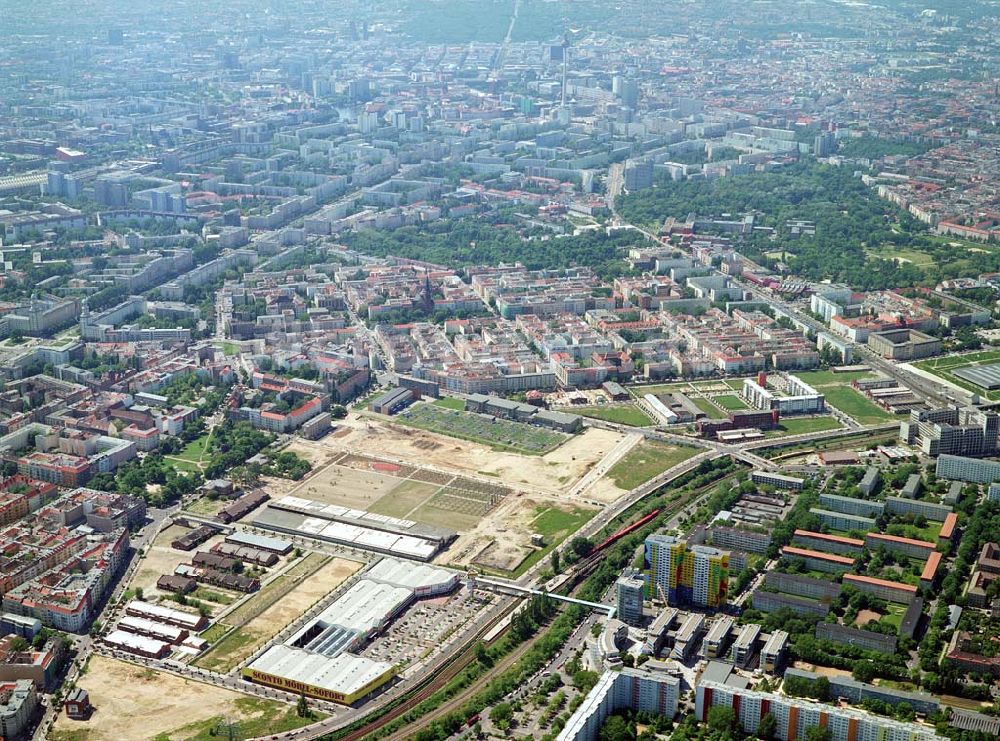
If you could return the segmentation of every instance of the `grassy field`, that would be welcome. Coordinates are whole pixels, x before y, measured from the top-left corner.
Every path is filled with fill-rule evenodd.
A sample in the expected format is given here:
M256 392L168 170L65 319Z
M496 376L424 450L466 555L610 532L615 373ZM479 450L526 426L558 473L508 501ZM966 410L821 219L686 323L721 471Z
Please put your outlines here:
M894 419L896 416L886 411L872 402L856 390L848 386L831 386L822 389L828 404L854 419L861 425L875 425Z
M199 463L206 452L211 433L207 432L186 445L185 448L171 457L178 458L195 463Z
M947 356L925 360L913 363L914 366L946 380L960 387L994 401L1000 400L1000 390L988 391L966 380L954 375L952 371L966 367L980 365L987 365L1000 362L1000 350L988 350L980 352L970 353L957 356Z
M865 371L854 371L839 373L835 373L830 370L820 370L818 371L803 372L794 374L806 383L815 387L835 385L847 385L856 380L875 377L873 373Z
M691 387L689 383L685 382L674 382L676 383L634 386L628 388L637 397L641 397L647 394L657 395L667 393L679 392L687 393L691 391Z
M312 717L300 717L294 706L274 701L248 697L235 700L234 704L240 717L236 722L237 731L240 738L253 738L282 733L294 730L324 718L324 714L312 712ZM182 739L186 741L212 741L218 738L227 738L226 723L232 719L219 716L193 723L155 737L154 741L173 739Z
M534 518L531 523L532 529L544 537L545 546L530 553L511 574L515 578L520 576L546 556L563 541L577 531L594 516L596 510L574 507L569 510L556 507L538 507Z
M528 424L500 419L492 419L487 416L446 409L430 404L420 404L405 410L392 419L397 422L440 434L487 445L495 449L533 455L542 455L556 448L569 438L566 434L536 427Z
M742 399L735 395L723 395L714 397L713 401L725 410L730 411L738 411L748 409L748 406Z
M464 411L466 407L466 402L462 399L451 397L445 397L436 400L432 403L436 406L459 411Z
M835 418L827 416L820 417L782 418L778 430L766 431L765 436L771 437L797 435L832 430L840 428L840 424Z
M711 419L721 419L726 417L725 413L721 410L707 398L703 397L691 398L691 401L703 412Z
M197 665L204 668L225 673L231 670L242 658L243 649L258 641L258 636L248 632L241 628L237 628L223 638L211 648L211 650L198 660ZM233 658L237 656L241 658Z
M698 449L680 446L673 446L658 442L644 441L635 447L613 466L606 475L617 487L629 491L670 468L699 453Z
M633 405L619 405L609 406L596 406L574 407L566 411L570 413L618 424L639 427L651 426L653 422L645 412Z

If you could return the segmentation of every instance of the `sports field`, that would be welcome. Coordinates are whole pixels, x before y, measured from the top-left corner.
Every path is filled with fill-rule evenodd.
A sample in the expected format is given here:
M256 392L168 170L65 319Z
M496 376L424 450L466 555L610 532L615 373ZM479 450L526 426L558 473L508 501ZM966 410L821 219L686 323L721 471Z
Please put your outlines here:
M363 455L349 453L339 455L327 466L317 472L290 493L296 496L314 500L447 527L463 532L471 529L512 490L499 483L492 483L404 464L398 464Z
M437 433L484 444L498 450L507 450L524 454L539 455L549 452L568 440L569 435L523 423L506 420L445 408L431 404L419 404L403 411L392 419L396 422Z
M963 368L1000 363L1000 350L989 350L979 352L940 357L914 362L913 366L946 380L955 385L994 401L1000 400L1000 390L989 391L971 382L954 375L953 371Z

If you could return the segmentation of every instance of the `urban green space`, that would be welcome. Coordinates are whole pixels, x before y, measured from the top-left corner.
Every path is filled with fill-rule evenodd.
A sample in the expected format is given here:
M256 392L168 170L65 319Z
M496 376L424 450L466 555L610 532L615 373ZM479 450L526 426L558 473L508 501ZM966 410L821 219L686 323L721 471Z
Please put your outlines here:
M955 385L993 401L1000 400L1000 390L989 391L955 375L953 371L963 368L1000 362L1000 349L933 358L913 363L915 367L939 377Z
M698 454L698 449L685 446L674 446L659 442L645 440L637 445L612 467L606 475L618 487L625 490L631 490L678 464Z
M653 425L653 421L646 413L636 406L630 405L615 405L574 407L565 411L582 416L622 425L641 427Z
M895 419L894 415L878 406L850 386L833 386L829 387L817 387L825 396L828 404L854 419L861 425L872 425L886 422Z
M707 397L698 397L692 398L692 402L711 419L721 419L726 416L724 411L722 410Z

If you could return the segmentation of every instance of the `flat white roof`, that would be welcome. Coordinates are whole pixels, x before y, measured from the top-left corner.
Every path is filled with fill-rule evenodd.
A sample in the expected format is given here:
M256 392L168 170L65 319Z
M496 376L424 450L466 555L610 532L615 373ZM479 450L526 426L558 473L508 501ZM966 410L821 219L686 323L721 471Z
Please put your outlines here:
M317 621L329 625L336 625L364 633L379 626L388 616L396 612L412 598L413 594L412 590L362 579L357 582L346 592L318 616Z
M106 636L105 641L110 644L122 647L127 649L157 654L170 646L163 641L141 636L121 630L115 630Z
M124 616L118 623L118 627L130 632L144 632L151 633L161 638L170 642L176 642L180 640L183 629L175 626L157 622L143 618L131 616Z
M392 669L392 664L344 653L332 658L306 651L283 644L278 644L271 647L250 665L251 669L287 678L349 696L358 691Z
M365 574L366 579L416 590L424 590L435 587L450 588L459 576L456 572L451 571L425 564L418 564L390 558L383 558L371 567Z
M141 612L146 615L159 618L165 620L171 620L184 623L189 624L193 627L197 626L203 618L198 614L176 610L152 603L137 600L133 600L127 604L127 609L133 609Z

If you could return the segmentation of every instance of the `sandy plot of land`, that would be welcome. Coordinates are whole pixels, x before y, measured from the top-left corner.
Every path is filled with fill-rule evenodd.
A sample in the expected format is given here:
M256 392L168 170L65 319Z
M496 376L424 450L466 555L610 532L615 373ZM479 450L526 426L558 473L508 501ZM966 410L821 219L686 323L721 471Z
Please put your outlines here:
M591 428L571 438L557 449L542 456L532 456L496 451L486 446L366 417L349 420L351 433L335 440L321 440L311 445L330 445L357 452L384 456L418 465L426 465L459 473L488 476L507 486L555 492L566 491L623 438L622 434L613 431Z
M368 510L376 502L403 482L401 478L373 471L365 471L333 464L313 474L290 493L295 496L347 507Z
M826 677L850 676L851 672L834 668L814 665L806 662L797 661L793 663L794 668L807 670Z
M882 616L880 613L875 611L865 609L859 611L855 621L855 626L863 626L872 620L878 621Z
M603 503L612 503L628 493L628 491L620 488L614 484L612 480L606 477L602 477L586 490L583 497L587 500Z
M344 559L334 558L312 574L239 629L241 636L236 640L223 640L218 649L211 651L198 661L200 665L226 673L249 656L279 631L298 618L317 602L326 596L361 567L361 563Z
M531 535L536 531L532 524L539 508L551 506L559 502L553 498L537 495L518 494L506 498L503 503L481 520L475 528L461 535L440 558L440 563L469 565L476 562L497 569L512 570L532 551Z
M181 551L170 546L171 541L191 530L176 525L171 525L160 533L143 557L136 575L130 584L130 588L141 587L148 598L160 593L156 589L156 583L160 576L174 573L175 567L182 563L190 563L191 559L197 551L206 551L219 542L224 541L224 535L215 536L191 551Z
M68 720L64 714L60 714L53 737L58 739L61 732L78 741L143 741L185 725L219 716L237 719L242 716L234 701L244 696L239 693L192 681L100 656L93 655L86 673L77 684L88 691L96 711L88 721Z

